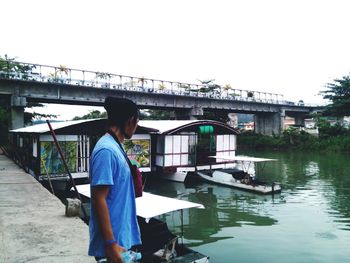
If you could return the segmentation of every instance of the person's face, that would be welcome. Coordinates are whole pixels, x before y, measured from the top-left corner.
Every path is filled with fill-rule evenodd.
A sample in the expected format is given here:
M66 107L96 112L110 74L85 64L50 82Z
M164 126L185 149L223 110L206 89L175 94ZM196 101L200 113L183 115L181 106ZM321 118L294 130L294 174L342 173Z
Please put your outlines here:
M137 117L131 117L126 123L124 131L125 133L125 139L130 139L132 137L136 130L139 120Z

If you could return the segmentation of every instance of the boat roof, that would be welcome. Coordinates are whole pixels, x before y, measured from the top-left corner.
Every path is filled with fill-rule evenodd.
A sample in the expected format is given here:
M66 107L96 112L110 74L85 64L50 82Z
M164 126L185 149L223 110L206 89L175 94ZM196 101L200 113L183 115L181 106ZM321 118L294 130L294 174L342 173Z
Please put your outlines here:
M54 131L63 131L67 128L72 127L80 127L83 131L85 128L89 129L90 125L95 126L102 131L105 130L107 119L105 118L98 118L96 119L75 120L69 121L51 121L50 123ZM50 130L46 122L37 124L13 130L10 130L10 132L15 133L33 133L42 134L49 133ZM157 132L159 130L156 129L145 127L141 124L139 124L136 133L139 131L143 133Z
M243 156L230 156L217 155L213 156L209 156L210 158L221 159L221 160L234 161L258 162L276 161L277 161L277 159L259 158L255 157Z
M171 198L153 194L144 191L142 197L136 198L136 207L137 215L144 218L148 220L153 217L154 217L171 212L191 208L205 208L202 204ZM90 187L89 183L84 185L78 185L76 186L79 193L89 198L91 197L90 192Z
M45 133L50 131L50 130L47 123L45 121L44 123L38 124L33 125L17 129L11 130L10 131L10 132L23 133ZM64 121L60 121L50 122L51 126L52 126L53 130L55 130L59 129L78 124L83 123L95 121L98 119L90 119L88 120L82 120Z
M184 126L198 122L197 120L143 120L139 121L139 123L140 125L148 127L153 127L157 129L159 133L165 133L170 131L181 127Z
M218 130L229 131L234 134L238 134L237 130L221 122L210 120L140 120L138 126L138 130L143 133L169 134L174 134L178 132L192 130L196 129L197 126L206 125L211 125L216 126ZM105 130L106 120L105 118L100 118L98 119L77 120L69 121L62 121L58 122L54 121L50 122L52 127L55 131L59 130L63 132L65 130L69 127L76 127L81 126L81 129L85 130L83 126L87 128L92 125L100 128L97 129ZM36 133L40 134L49 133L49 128L46 122L9 131L15 133Z
M224 123L218 121L210 120L140 120L139 125L150 128L157 129L159 134L174 134L183 130L188 130L195 127L203 125L212 125L218 127L219 127L224 130L228 130L232 133L234 134L238 134L238 131Z

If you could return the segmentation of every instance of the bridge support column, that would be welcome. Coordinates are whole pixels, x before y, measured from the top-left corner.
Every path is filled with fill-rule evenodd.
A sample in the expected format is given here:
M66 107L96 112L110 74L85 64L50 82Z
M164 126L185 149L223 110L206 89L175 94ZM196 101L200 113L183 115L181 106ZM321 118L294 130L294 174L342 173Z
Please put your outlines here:
M27 103L25 97L15 96L13 95L11 98L11 125L10 129L16 129L24 127L24 110Z
M305 116L297 115L299 116L295 116L294 118L295 120L295 124L298 125L305 126Z
M200 107L195 107L191 109L177 109L173 111L172 111L170 115L171 119L180 120L195 120L199 117L197 116L203 116L203 109Z
M284 112L279 112L275 113L260 113L256 114L254 118L255 126L255 133L266 135L275 135L280 134L283 128L283 126Z

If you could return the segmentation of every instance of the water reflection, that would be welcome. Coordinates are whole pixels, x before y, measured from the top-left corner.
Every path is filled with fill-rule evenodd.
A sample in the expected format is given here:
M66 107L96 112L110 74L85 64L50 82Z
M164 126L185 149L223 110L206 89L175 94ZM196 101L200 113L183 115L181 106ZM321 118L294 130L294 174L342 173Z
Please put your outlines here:
M258 156L263 156L269 158L277 158L278 162L268 164L260 175L265 180L269 180L280 181L284 187L284 195L289 194L293 195L297 194L302 190L308 189L322 195L324 200L328 206L326 210L340 229L346 230L350 230L350 157L348 154L326 153L294 152L277 153L275 152L256 152L251 154Z
M153 181L150 187L151 192L171 197L175 197L194 202L203 204L206 209L192 209L184 211L183 216L184 224L183 235L189 245L193 247L214 242L225 239L234 238L231 235L227 236L217 235L223 228L232 227L240 227L244 225L259 226L270 226L277 223L277 220L268 215L268 211L264 207L264 203L274 203L276 199L280 199L279 196L274 197L270 196L261 196L240 191L225 187L202 183L186 184L171 182ZM181 226L181 216L179 212L177 215L168 214L161 217L162 220L166 220L170 228L178 234L182 233Z
M253 156L278 159L278 161L267 163L264 169L256 166L257 176L262 180L279 182L283 185L282 193L273 197L244 192L223 186L213 185L203 182L199 182L188 184L174 183L163 181L151 181L146 190L154 193L204 204L206 208L202 210L196 209L187 210L184 214L184 240L189 246L196 247L197 251L202 252L211 256L212 262L221 263L233 261L238 262L273 262L283 258L283 262L347 262L350 257L348 246L350 242L350 155L337 154L298 152L291 153L261 152L250 152L241 154ZM181 213L174 213L162 217L168 222L169 228L178 234L182 233L181 226Z

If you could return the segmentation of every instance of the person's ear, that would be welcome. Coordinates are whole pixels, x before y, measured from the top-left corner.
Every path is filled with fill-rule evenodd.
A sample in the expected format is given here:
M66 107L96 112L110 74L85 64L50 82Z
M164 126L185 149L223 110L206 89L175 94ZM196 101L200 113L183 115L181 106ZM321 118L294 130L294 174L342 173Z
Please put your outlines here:
M134 116L133 116L129 118L126 123L127 126L132 126L134 123Z
M137 122L138 118L136 116L132 116L131 120L133 125L136 125L138 121Z

